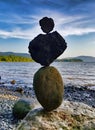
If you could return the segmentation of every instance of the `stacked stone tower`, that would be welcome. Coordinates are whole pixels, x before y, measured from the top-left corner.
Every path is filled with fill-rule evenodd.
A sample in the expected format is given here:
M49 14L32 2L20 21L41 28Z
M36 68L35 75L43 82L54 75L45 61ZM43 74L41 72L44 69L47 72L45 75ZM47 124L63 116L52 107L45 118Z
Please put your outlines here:
M54 109L55 109L61 105L63 99L64 87L63 81L61 76L59 72L55 67L49 65L54 61L54 60L64 52L67 47L67 44L61 35L56 31L49 33L53 30L54 26L54 22L52 18L44 17L39 22L40 25L43 32L47 34L40 34L31 41L30 40L29 47L29 52L33 60L42 65L42 67L35 73L33 81L33 85L36 96L39 102L43 107L46 111L50 111Z

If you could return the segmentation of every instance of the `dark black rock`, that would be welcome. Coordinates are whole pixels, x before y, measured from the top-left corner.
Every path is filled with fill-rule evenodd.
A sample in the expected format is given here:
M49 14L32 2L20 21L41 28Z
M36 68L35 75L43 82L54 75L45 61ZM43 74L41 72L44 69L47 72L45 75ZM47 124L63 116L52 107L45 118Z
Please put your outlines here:
M44 35L45 34L41 34L34 38L29 44L29 52L31 55L32 59L44 66L48 66L58 57L64 52L67 47L67 44L61 35L56 31L55 32Z
M39 21L39 25L40 25L43 32L48 33L53 30L54 26L54 22L52 18L44 17Z

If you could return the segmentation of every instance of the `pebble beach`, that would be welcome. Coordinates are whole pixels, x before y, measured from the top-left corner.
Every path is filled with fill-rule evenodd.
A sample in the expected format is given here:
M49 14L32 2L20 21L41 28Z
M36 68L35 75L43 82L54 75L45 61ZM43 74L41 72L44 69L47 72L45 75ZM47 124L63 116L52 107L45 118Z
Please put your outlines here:
M20 122L20 120L18 120L15 118L14 117L12 113L12 110L14 103L20 99L25 99L29 100L34 101L34 97L32 98L33 97L28 95L28 97L26 92L26 94L18 93L20 92L15 92L13 88L7 87L3 85L1 86L0 87L0 130L15 130L17 126Z
M19 98L18 96L14 95L14 93L10 91L8 91L4 88L1 87L0 90L0 130L13 130L16 126L18 123L19 122L15 119L14 118L12 114L12 108L16 100L20 99Z
M31 92L29 96L29 93L27 97L27 94L29 90L30 93L30 91L29 87L27 91L26 87L25 90L23 94L18 92L14 91L12 87L11 88L9 87L3 86L5 85L0 85L0 130L16 130L17 125L22 121L20 120L18 120L13 117L12 113L12 109L14 104L18 99L22 98L26 98L27 100L31 100L32 103L33 101L35 105L37 103L36 98L32 88L31 87ZM95 108L95 90L91 90L86 87L79 87L68 84L69 85L65 86L64 93L64 97L62 98L66 101L70 101L84 103L88 105L93 108Z

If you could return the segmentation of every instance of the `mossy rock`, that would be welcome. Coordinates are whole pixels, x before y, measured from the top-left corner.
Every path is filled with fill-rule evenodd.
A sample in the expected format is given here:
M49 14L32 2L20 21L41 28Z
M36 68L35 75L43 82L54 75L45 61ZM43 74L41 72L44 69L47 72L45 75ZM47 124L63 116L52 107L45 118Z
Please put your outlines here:
M14 117L19 118L17 119L22 119L26 116L29 111L33 109L33 105L28 101L21 99L19 100L14 104L13 109L13 113Z
M63 97L64 87L62 78L59 72L55 67L49 66L47 67L43 67L41 68L35 73L33 81L34 90L37 98L40 103L44 108L46 111L50 111L54 109L55 109L60 106L63 99Z

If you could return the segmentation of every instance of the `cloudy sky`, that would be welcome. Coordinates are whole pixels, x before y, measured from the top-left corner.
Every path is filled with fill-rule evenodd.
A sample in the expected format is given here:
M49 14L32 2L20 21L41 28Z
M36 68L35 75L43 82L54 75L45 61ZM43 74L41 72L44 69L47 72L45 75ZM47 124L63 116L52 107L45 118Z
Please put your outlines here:
M10 51L15 52L21 52L28 53L28 49L29 41L31 40L36 36L41 33L43 33L40 28L39 24L39 20L44 16L51 17L54 19L55 23L55 27L53 31L57 30L64 38L66 40L68 47L67 49L61 57L71 57L75 56L84 55L95 56L95 0L0 0L0 52Z

